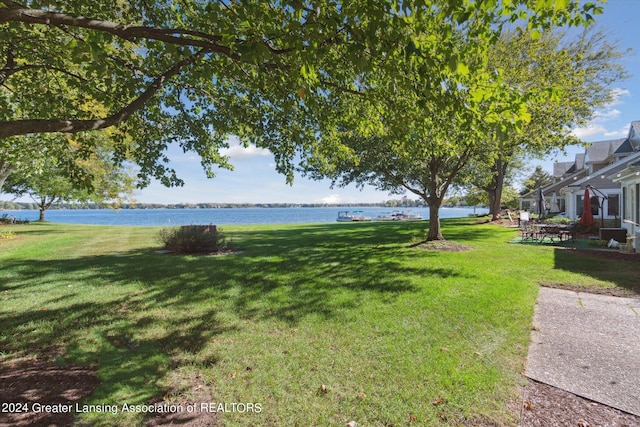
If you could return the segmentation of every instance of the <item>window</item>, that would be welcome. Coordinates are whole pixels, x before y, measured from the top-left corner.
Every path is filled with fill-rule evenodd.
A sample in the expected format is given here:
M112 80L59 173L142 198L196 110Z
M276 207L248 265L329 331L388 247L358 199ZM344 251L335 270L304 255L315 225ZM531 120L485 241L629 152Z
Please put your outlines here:
M620 200L619 194L608 194L607 196L608 198L607 215L612 216L619 216L620 210Z

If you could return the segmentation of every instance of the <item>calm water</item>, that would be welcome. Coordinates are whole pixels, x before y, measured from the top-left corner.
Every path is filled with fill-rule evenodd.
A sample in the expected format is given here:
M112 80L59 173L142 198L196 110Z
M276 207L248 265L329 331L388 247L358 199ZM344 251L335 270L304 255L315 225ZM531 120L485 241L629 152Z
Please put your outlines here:
M388 214L398 209L378 207L357 208L323 207L321 208L235 208L213 209L126 209L115 211L106 209L94 210L51 210L46 212L45 219L52 222L61 223L137 226L160 226L202 224L214 224L218 225L233 224L271 224L335 222L340 210L360 210L365 215L374 218L379 215ZM441 208L440 213L441 218L465 217L474 212L474 208ZM9 214L21 219L37 220L39 216L36 210L23 210L19 211L1 211L0 215ZM413 208L411 212L419 214L426 220L429 216L429 208ZM487 209L477 208L475 213L488 213Z

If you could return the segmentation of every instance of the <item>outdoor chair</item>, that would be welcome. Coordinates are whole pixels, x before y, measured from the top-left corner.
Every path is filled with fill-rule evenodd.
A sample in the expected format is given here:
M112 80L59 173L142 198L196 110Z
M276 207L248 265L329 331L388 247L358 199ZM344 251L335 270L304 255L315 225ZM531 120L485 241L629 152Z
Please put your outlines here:
M521 241L523 242L528 241L532 241L536 239L536 234L535 230L531 227L529 221L521 220L520 223L520 233Z
M568 228L564 229L561 231L560 240L566 240L564 241L571 239L572 242L575 242L575 238L576 234L577 224L576 222L571 222L573 223L569 224Z

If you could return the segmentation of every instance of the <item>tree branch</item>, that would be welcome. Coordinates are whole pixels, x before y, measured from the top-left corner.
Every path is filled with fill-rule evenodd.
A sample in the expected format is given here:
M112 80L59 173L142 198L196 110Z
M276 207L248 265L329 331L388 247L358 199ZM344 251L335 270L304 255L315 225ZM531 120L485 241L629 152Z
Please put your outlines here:
M176 45L202 48L225 55L237 61L242 60L241 55L233 52L231 48L218 43L223 40L221 36L193 30L178 28L171 29L124 25L116 22L102 20L25 7L9 0L0 0L0 5L4 4L6 8L0 8L0 22L20 22L30 24L41 24L51 26L65 26L81 28L108 33L129 41L140 39L154 40ZM289 52L294 49L277 49L262 40L259 42L266 45L273 54L281 54ZM245 40L237 39L233 43L240 44L251 43Z
M114 114L105 118L87 120L65 119L37 119L19 120L8 122L0 122L0 139L12 136L23 135L33 133L52 133L56 132L69 133L75 133L85 131L104 129L121 123L130 117L139 109L161 89L166 81L176 75L185 67L194 62L201 56L207 52L204 49L179 62L159 76L155 79L140 96Z

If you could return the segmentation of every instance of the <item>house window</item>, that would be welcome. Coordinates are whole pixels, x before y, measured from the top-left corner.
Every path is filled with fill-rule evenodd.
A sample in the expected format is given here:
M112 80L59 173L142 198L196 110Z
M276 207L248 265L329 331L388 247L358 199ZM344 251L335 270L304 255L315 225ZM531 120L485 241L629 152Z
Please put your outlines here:
M590 199L591 209L592 215L596 215L595 216L599 215L599 209L600 205L598 196L591 196Z
M636 201L636 210L635 217L634 221L636 222L640 221L640 197L638 197L638 193L640 193L640 184L636 184L636 193L635 197Z
M576 198L576 212L578 217L581 217L583 213L584 201L583 203L584 197L583 195L577 195Z
M619 195L617 194L608 194L607 196L608 200L607 211L607 215L612 216L619 216L620 211L619 206L620 201L619 200Z

